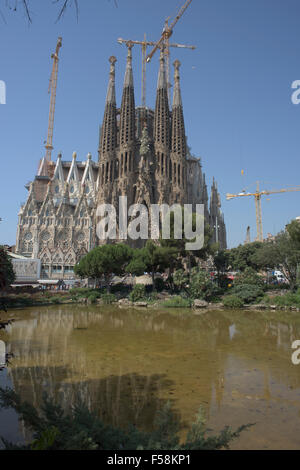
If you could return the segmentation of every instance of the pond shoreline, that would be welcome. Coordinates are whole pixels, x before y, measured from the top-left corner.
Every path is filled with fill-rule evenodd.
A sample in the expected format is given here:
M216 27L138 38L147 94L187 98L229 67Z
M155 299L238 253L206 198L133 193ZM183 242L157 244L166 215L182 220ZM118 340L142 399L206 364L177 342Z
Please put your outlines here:
M17 295L0 296L0 303L2 306L2 310L21 309L28 307L62 305L74 304L77 305L87 305L101 306L108 305L116 306L120 308L128 308L151 309L155 310L161 308L174 308L189 309L194 311L225 310L243 311L247 310L254 311L288 311L299 312L300 308L296 305L288 306L284 306L260 303L262 304L245 304L238 308L229 308L221 302L207 302L201 299L187 299L191 305L173 305L172 300L176 299L177 295L169 295L155 301L143 300L133 302L127 297L122 297L111 302L107 302L100 297L92 301L87 297L81 297L76 299L68 298L64 298L69 293L65 292L60 294L50 295L47 299L35 298L33 294L29 297ZM170 301L170 305L167 305L167 301Z

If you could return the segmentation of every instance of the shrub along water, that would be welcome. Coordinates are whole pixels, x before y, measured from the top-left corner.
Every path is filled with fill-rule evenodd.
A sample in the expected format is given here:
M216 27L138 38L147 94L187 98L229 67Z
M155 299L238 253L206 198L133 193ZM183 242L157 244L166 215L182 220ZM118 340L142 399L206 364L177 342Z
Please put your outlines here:
M145 285L141 284L137 284L133 287L132 291L129 296L130 300L133 302L144 300L146 295Z
M223 303L224 307L228 308L237 309L242 308L243 306L243 300L237 296L235 295L229 295L224 298Z
M163 307L172 308L189 308L191 305L191 300L187 298L184 298L180 296L175 296L171 298L164 301L162 304Z

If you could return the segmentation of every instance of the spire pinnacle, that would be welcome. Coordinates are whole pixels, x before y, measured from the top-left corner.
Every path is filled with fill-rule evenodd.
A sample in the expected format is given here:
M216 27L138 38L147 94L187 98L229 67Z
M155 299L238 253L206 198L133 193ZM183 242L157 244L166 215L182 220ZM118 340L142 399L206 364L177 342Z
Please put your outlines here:
M125 74L124 83L124 87L133 87L133 83L132 66L132 51L133 43L130 41L129 40L126 44L128 49L127 57L127 61Z
M163 49L161 49L160 54L160 65L159 72L158 76L157 89L166 88L167 86L166 80L165 63L164 54Z
M126 69L125 73L121 107L120 112L120 119L119 132L120 144L121 148L124 144L134 143L135 139L135 111L134 88L133 82L132 63L132 50L133 44L130 40L126 44L128 49Z
M115 82L115 64L117 60L115 56L111 56L109 59L110 65L109 81L108 86L103 121L101 131L99 149L99 157L104 154L108 152L114 151L116 144L117 129L116 116L116 105Z
M175 60L173 64L174 66L174 84L173 103L173 107L178 106L182 106L181 94L180 87L180 76L179 69L181 65L180 61L179 60Z
M110 74L108 87L106 99L106 103L114 103L116 102L115 89L115 64L117 60L115 56L111 56L109 59L110 65Z

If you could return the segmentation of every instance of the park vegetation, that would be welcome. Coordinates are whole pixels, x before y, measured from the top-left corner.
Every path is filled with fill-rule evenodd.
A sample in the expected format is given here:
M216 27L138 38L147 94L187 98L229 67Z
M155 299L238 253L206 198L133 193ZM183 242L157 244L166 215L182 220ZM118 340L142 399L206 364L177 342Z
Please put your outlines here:
M59 293L39 292L34 295L28 294L18 295L10 294L5 301L7 307L77 302L108 304L127 298L131 303L146 302L150 305L185 308L193 306L196 299L206 303L222 305L227 308L242 308L248 305L274 306L278 308L300 307L300 280L299 276L300 256L300 224L296 221L292 222L271 241L250 243L226 250L220 250L218 245L211 243L211 230L205 226L205 241L202 249L194 252L186 252L184 236L179 240L172 237L172 217L171 219L171 238L167 240L148 240L142 248L133 248L124 243L114 243L97 246L79 261L74 270L75 274L82 279L89 280L93 287L74 288L67 292ZM3 292L14 279L12 264L4 248L0 248L0 284ZM147 273L151 276L152 286L139 285L131 286L120 283L115 285L113 281L115 277L141 276ZM265 274L276 269L282 271L288 283L276 285L271 277ZM235 272L234 281L228 277L231 272Z
M250 243L226 250L219 250L217 245L211 244L211 233L209 228L205 227L205 242L203 248L197 252L187 252L184 248L186 239L175 239L154 241L148 240L143 248L134 249L124 244L110 244L97 247L82 259L75 268L75 272L82 277L93 279L96 285L101 277L107 290L107 295L110 295L112 276L131 274L137 276L147 273L151 275L153 288L152 297L143 285L136 285L128 296L131 302L146 301L154 303L155 297L154 292L168 291L173 297L160 302L163 307L191 307L195 298L211 303L221 303L228 308L241 308L245 305L257 304L300 307L300 283L298 277L298 268L300 261L300 223L293 221L271 241ZM285 274L288 284L274 285L271 278L267 279L266 273L278 268ZM236 273L233 283L228 279L228 271ZM278 288L278 294L270 297L266 293ZM109 296L107 303L115 301L117 297ZM167 273L167 278L158 277L159 273ZM214 277L210 274L214 269ZM207 269L207 262L211 267Z

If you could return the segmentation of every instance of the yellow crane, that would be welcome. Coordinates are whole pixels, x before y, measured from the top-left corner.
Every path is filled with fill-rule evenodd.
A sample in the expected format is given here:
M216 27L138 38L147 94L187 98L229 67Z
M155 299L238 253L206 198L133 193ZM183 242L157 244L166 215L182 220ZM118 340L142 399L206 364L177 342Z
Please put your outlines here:
M261 196L266 195L277 194L289 192L300 191L300 186L289 188L285 188L278 190L264 190L260 191L259 186L259 182L257 182L256 192L247 192L244 190L238 194L234 194L226 193L226 199L229 200L239 197L253 196L255 201L256 213L257 237L257 241L263 241L262 213L261 208Z
M44 176L48 176L49 162L51 162L51 156L53 148L53 136L54 120L56 97L57 80L58 72L58 65L59 57L58 59L59 50L62 45L62 39L60 36L57 41L56 50L51 56L53 60L52 70L50 76L48 92L50 95L50 103L48 125L47 140L45 146L46 152L45 157L41 160L38 174Z
M146 62L150 62L153 56L158 49L162 49L165 56L166 64L167 77L168 91L169 93L170 83L170 52L169 50L170 46L169 39L173 33L173 29L188 7L193 0L187 0L184 4L180 9L172 23L169 26L168 22L170 17L165 20L165 24L160 38L150 53L146 58Z
M117 40L119 44L126 44L127 48L129 44L135 45L133 44L141 45L142 53L142 89L141 98L142 106L145 107L146 105L146 64L147 46L155 46L156 44L155 42L146 40L146 34L144 34L144 40L142 41L132 40L128 40L121 38ZM194 50L197 46L189 45L177 44L171 43L168 47L186 48Z
M54 117L55 111L56 93L57 81L58 69L58 65L59 57L58 59L59 50L62 45L62 39L60 36L58 39L55 53L50 56L53 60L53 65L49 83L48 93L50 93L50 104L49 115L48 128L47 141L45 146L46 150L46 155L45 157L47 161L51 161L51 155L53 148L52 143L53 139Z

